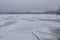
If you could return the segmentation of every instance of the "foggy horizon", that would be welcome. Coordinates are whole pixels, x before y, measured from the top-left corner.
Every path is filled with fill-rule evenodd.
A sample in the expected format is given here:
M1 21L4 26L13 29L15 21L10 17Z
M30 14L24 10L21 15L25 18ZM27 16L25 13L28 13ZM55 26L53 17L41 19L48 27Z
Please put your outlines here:
M0 0L0 40L60 40L60 0Z
M56 10L60 5L60 0L0 0L0 12L41 12L45 11Z

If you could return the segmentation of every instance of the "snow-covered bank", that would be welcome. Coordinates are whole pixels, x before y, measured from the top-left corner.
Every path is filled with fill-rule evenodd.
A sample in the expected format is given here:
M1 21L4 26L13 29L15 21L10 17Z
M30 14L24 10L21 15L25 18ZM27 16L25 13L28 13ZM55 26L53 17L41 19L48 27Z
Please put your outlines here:
M60 27L60 16L56 16L56 15L49 15L49 14L45 15L43 13L42 15L35 14L34 16L33 14L26 14L26 15L25 14L20 14L20 15L0 15L0 36L1 36L0 40L39 40L40 38L41 40L55 40L54 35L52 33L51 30L54 30L56 28ZM36 36L33 35L35 34ZM32 32L34 32L32 33ZM33 33L35 33L33 34ZM36 36L38 36L36 37ZM53 38L52 37L53 37Z

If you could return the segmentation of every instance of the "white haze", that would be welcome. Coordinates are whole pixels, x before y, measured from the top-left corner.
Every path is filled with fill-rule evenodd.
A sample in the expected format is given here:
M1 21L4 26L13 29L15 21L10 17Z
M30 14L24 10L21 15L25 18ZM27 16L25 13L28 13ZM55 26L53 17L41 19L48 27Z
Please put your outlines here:
M60 0L0 0L0 12L21 12L21 11L23 12L26 11L24 12L28 11L26 12L30 11L28 12L32 11L36 11L34 12L38 11L42 11L55 10L60 6Z

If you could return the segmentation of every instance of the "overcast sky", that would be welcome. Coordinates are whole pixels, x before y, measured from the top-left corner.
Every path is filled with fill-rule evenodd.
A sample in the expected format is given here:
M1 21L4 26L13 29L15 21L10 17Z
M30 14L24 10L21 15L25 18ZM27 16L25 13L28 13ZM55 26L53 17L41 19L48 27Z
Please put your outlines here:
M16 11L14 12L27 11L43 11L52 10L56 10L60 5L60 0L0 0L0 12L12 12Z

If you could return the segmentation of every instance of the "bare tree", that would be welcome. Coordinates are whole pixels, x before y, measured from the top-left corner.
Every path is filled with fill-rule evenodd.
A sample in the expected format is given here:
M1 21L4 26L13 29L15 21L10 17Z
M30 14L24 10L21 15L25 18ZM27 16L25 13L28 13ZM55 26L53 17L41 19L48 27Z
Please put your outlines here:
M60 6L57 10L56 14L60 15Z

